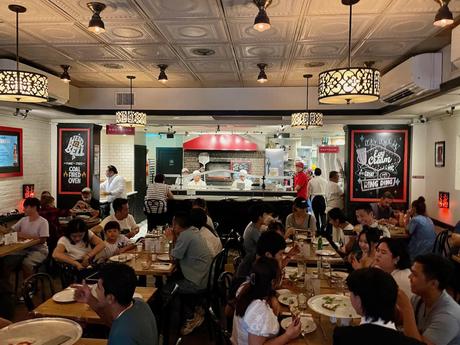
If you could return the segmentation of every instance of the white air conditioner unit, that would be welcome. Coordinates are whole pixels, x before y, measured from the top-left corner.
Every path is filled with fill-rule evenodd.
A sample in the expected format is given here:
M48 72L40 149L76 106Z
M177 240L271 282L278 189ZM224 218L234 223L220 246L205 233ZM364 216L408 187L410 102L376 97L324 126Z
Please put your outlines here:
M402 104L438 90L439 90L442 78L442 53L427 53L415 56L405 61L388 72L382 77L381 88L381 100L387 103L396 104Z
M452 30L451 35L451 61L456 67L460 69L460 26L457 26Z
M50 74L24 64L20 63L18 68L21 70L30 71L42 74L48 76L48 103L52 104L63 105L69 102L69 89L70 87L68 83L63 82L60 78ZM8 59L0 59L0 69L9 69L16 70L16 61Z

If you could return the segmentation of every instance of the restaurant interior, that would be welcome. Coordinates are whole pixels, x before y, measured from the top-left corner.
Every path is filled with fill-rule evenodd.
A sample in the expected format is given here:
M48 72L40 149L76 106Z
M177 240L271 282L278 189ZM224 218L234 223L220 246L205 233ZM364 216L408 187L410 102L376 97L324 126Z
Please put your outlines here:
M346 344L359 338L375 344L383 327L393 329L378 340L388 344L460 344L460 25L460 0L101 0L0 0L0 267L0 345L211 344ZM377 299L398 312L396 318L370 313L365 299ZM420 307L452 320L436 328ZM355 286L365 281L381 290L368 295ZM390 251L396 267L383 269L383 256ZM373 333L364 326L378 327L373 340L367 339ZM432 295L445 299L434 307ZM272 260L278 273L270 278ZM420 288L420 266L426 287Z

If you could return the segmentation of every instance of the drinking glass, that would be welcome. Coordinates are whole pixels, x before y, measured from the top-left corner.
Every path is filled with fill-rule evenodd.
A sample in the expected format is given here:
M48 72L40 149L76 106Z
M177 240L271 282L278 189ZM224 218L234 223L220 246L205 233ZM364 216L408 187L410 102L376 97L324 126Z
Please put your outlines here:
M306 312L307 308L307 297L305 294L301 293L297 296L299 311L300 309L301 314Z
M299 260L297 264L297 275L298 281L297 279L297 284L301 289L304 285L304 277L306 270L306 266L304 262Z
M320 294L321 279L318 277L313 277L315 278L311 279L311 283L313 288L313 292L315 296Z
M142 252L143 248L143 244L140 242L141 243L137 243L136 248L137 252Z

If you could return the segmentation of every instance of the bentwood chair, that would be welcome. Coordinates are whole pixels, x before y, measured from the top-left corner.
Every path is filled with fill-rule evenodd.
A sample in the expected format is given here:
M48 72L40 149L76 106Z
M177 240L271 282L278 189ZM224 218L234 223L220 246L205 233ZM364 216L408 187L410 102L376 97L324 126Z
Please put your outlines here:
M230 333L226 330L222 328L219 318L217 316L212 307L209 307L208 312L210 316L212 323L213 330L215 342L218 345L232 345Z
M51 276L45 273L36 273L27 278L23 283L22 290L22 296L24 300L26 306L29 311L33 311L35 308L34 299L37 299L37 297L41 297L40 300L40 304L44 302L52 296L54 295L55 291Z
M453 249L450 242L451 234L450 230L444 230L437 234L435 242L432 251L435 255L436 254L443 256L450 259Z

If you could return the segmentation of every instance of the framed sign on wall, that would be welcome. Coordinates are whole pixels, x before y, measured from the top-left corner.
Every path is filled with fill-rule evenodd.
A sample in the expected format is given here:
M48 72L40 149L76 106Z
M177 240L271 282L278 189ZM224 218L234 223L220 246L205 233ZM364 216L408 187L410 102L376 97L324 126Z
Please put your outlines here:
M23 150L22 129L20 128L4 127L0 127L0 177L10 177L23 176Z
M350 125L348 135L349 141L348 145L349 168L350 166L348 193L350 202L374 202L378 201L382 194L387 191L391 192L394 197L394 202L401 203L406 203L408 200L408 180L410 160L409 159L409 128L395 128L391 127L385 128L374 128L367 126L355 127Z
M435 142L435 167L444 167L445 165L445 141L437 141L439 142Z

